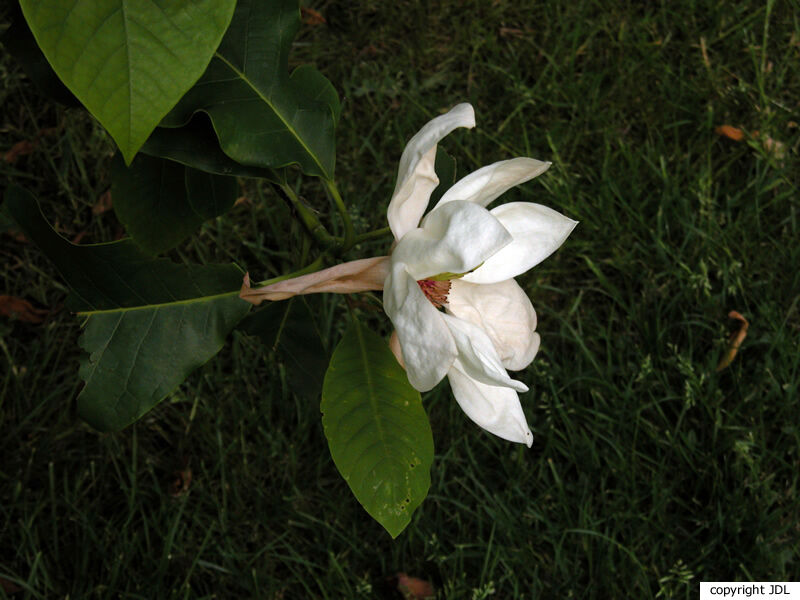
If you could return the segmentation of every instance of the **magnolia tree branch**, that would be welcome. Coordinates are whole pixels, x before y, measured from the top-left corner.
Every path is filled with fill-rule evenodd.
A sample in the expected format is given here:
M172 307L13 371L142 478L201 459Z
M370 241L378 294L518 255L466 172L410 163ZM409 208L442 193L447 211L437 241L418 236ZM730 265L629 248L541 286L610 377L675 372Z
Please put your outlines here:
M330 194L343 221L345 230L344 243L341 251L345 252L351 248L354 244L355 237L353 224L346 206L336 185L332 180L325 180L325 184Z
M380 238L391 234L391 229L388 227L378 229L374 230L364 233L357 235L353 241L353 244L356 245L362 242Z
M273 188L294 210L310 235L322 246L326 248L339 244L340 240L330 234L311 209L297 196L292 188L286 184L279 184L271 182Z

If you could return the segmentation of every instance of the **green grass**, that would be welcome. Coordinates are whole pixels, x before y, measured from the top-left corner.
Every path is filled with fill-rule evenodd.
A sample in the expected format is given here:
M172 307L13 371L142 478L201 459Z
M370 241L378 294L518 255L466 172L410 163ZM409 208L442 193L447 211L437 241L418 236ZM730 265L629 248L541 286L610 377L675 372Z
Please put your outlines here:
M400 598L392 578L398 570L433 581L441 598L697 598L700 580L799 580L800 576L800 474L798 182L800 34L796 2L672 2L646 8L638 3L376 2L314 4L329 22L302 30L291 61L314 63L333 81L344 101L338 136L337 181L361 231L383 225L403 143L429 118L463 100L476 106L478 129L450 135L443 146L459 160L459 173L521 154L554 161L549 173L504 197L542 202L581 222L561 250L521 279L538 309L543 350L521 377L533 390L521 398L536 438L531 450L495 439L471 424L455 405L446 383L424 397L437 447L431 492L407 530L395 542L358 506L330 460L316 403L304 403L287 389L281 367L255 339L240 335L143 420L119 434L99 435L76 418L79 321L61 307L67 290L38 250L6 233L0 239L3 292L54 310L40 326L0 317L0 576L24 589L12 598ZM0 150L47 129L34 153L0 165L1 178L36 192L48 217L69 238L85 231L83 242L111 240L122 231L112 212L94 216L90 209L109 185L110 142L84 112L60 108L44 100L5 54L0 62ZM286 209L272 193L249 182L244 188L252 203L239 206L171 254L175 260L236 261L263 278L299 267ZM750 320L749 334L731 367L715 373L730 330L729 310L738 310ZM320 323L330 349L338 341L348 312L338 297L320 301ZM320 186L304 180L300 192L333 230L340 225ZM174 473L187 465L194 475L187 494L170 495ZM722 123L741 127L751 135L738 144L714 133ZM347 258L384 252L387 241L366 244ZM767 136L784 144L783 158L764 147ZM369 312L365 318L387 332L386 318Z

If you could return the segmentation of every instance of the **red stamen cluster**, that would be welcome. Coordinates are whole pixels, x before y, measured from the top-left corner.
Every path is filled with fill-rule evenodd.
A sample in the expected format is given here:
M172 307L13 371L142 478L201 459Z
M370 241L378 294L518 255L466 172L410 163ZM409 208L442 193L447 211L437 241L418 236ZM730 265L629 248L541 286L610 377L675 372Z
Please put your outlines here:
M447 296L450 290L451 284L450 280L441 281L424 279L417 281L420 288L428 299L436 308L440 308L447 303Z

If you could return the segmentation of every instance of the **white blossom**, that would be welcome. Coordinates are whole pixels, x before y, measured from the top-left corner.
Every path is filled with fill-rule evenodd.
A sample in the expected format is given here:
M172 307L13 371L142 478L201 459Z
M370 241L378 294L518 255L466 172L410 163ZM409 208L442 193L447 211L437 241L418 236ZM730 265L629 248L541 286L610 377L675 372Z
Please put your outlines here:
M457 401L469 418L486 430L505 439L530 445L533 439L517 395L529 389L524 384L510 378L506 369L519 370L530 364L538 350L540 339L536 329L536 314L529 299L513 278L538 264L560 247L577 223L546 206L527 202L511 202L489 210L485 207L509 189L544 173L551 164L526 157L491 163L456 182L423 219L431 194L439 182L434 169L437 143L457 127L475 127L474 111L469 104L461 104L429 122L409 141L401 157L395 190L386 215L396 241L384 283L384 308L395 326L403 363L411 385L420 391L430 390L446 375Z

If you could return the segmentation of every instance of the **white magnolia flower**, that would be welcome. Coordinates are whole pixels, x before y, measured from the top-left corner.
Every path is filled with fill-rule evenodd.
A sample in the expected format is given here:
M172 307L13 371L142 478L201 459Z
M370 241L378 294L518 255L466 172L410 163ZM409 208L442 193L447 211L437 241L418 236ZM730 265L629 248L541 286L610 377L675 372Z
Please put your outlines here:
M533 305L513 278L537 265L561 245L577 223L547 207L529 202L511 202L487 211L486 206L509 189L544 173L551 164L528 158L517 158L488 165L457 181L423 219L431 193L439 181L434 170L437 143L457 127L475 127L473 107L461 104L429 122L410 140L401 157L396 187L386 214L396 242L384 284L384 308L393 323L410 383L419 391L431 390L446 374L457 401L469 418L486 430L505 439L530 445L533 439L516 393L527 391L527 386L510 378L506 369L519 370L530 364L538 350L540 342Z

